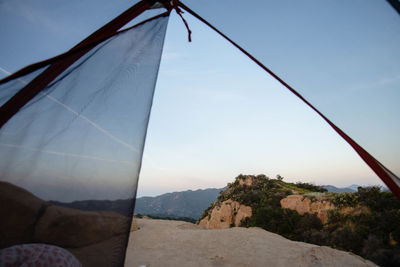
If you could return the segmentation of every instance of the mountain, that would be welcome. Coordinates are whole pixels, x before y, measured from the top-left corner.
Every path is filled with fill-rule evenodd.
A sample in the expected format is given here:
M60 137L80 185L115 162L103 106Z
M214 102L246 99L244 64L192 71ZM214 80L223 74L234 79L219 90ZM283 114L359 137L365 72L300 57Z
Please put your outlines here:
M136 200L135 214L144 214L165 217L186 217L196 219L200 217L202 213L212 202L216 201L221 189L210 188L212 189L200 189L194 191L190 190L179 192L168 193L154 197L141 197Z
M358 189L359 185L354 185L347 187L342 188L336 187L332 185L323 185L325 186L321 186L329 191L327 192L340 193L351 192L349 193L357 192L357 187Z
M346 187L351 189L353 189L351 190L357 191L358 187L360 187L360 185L354 184L353 185Z

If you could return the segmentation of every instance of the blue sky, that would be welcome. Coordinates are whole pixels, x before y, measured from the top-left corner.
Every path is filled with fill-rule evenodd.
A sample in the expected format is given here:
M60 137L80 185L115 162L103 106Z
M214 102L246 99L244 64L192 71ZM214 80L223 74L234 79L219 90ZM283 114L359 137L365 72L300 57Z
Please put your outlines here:
M139 189L140 196L153 193L194 188L222 187L240 173L251 174L264 173L272 177L279 173L291 181L305 181L323 184L349 185L353 183L366 184L380 183L375 176L344 141L312 111L246 57L196 20L186 16L193 33L193 43L187 43L186 29L182 26L179 18L172 16L170 20L150 122Z
M193 43L187 43L187 32L180 18L173 14L169 22L147 137L139 186L139 196L182 190L224 186L240 173L249 174L264 173L273 177L278 173L290 181L302 181L343 186L353 184L381 184L379 180L344 141L312 111L242 54L208 28L186 14L186 18L193 32ZM243 14L254 14L226 25L220 21L232 21L227 13L222 12L222 4L203 11L196 2L188 1L194 9L211 18L217 13L220 20L215 23L258 55L267 43L268 52L262 60L271 62L273 70L303 88L307 85L316 103L326 108L329 116L364 145L396 173L400 170L398 153L400 145L397 135L399 126L397 121L400 77L399 55L400 33L395 27L399 24L397 15L383 4L365 4L355 16L356 2L346 9L341 4L317 5L315 1L308 1L302 6L297 4L287 12L281 12L289 2L284 1L282 5L260 2L256 10L246 13L248 6L244 7ZM1 44L0 67L12 73L27 64L50 57L67 50L91 32L128 7L132 1L100 1L94 6L92 1L56 1L2 0L0 4L0 34L4 37ZM332 94L318 100L318 90L322 84L361 99L363 104L353 106ZM263 10L267 12L266 18L262 18L257 29L247 27ZM303 36L295 35L297 25L308 41L298 42ZM380 101L376 101L382 90L390 93ZM308 78L316 69L318 74L312 81ZM314 21L327 21L324 25L314 25ZM266 24L264 20L277 21L274 25ZM232 7L232 14L240 14L239 10ZM319 52L316 47L326 47ZM315 10L306 9L314 5ZM366 32L359 33L364 26ZM285 31L292 34L285 37ZM316 42L310 42L316 36ZM376 34L379 40L374 41Z

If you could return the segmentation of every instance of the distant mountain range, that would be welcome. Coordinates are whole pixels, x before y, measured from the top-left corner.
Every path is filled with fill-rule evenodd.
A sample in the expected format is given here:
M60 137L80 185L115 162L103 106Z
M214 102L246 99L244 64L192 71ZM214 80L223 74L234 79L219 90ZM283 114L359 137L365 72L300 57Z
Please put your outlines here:
M359 186L354 184L348 187L341 188L330 185L326 185L322 186L324 188L328 190L328 192L338 193L351 192L349 193L356 192Z
M187 190L187 191L168 193L153 197L142 197L136 199L135 209L134 213L137 214L150 215L160 217L169 217L173 218L184 217L195 219L197 220L205 209L213 202L216 201L217 197L222 189L211 188L209 189ZM115 201L105 200L91 200L77 201L66 203L55 201L48 201L52 204L71 208L89 211L100 211L98 210L114 211L128 216L132 203L131 199L124 199Z
M209 207L210 204L216 200L219 194L222 189L211 188L212 189L200 189L194 191L190 190L179 192L168 193L154 197L144 197L138 198L136 202L135 213L138 214L144 214L168 217L187 217L197 219L201 216L202 212Z
M130 199L122 199L120 200L113 200L115 201L107 200L90 200L76 201L68 203L61 202L57 201L48 201L49 203L60 206L87 211L112 211L117 212L124 215L129 216L130 210L131 210L132 200Z
M153 197L145 197L137 198L134 213L137 214L149 215L161 217L172 217L170 218L184 217L196 219L199 219L205 209L206 210L212 202L216 201L220 191L224 190L225 188L218 189L214 188L209 189L202 189L168 193ZM133 202L129 199L111 201L109 200L95 200L77 201L69 203L65 203L54 201L49 201L53 204L83 210L101 210L114 211L125 215L129 215L129 211L132 203ZM321 186L331 192L339 193L348 192L356 192L359 185L352 185L348 187L341 188L330 185Z

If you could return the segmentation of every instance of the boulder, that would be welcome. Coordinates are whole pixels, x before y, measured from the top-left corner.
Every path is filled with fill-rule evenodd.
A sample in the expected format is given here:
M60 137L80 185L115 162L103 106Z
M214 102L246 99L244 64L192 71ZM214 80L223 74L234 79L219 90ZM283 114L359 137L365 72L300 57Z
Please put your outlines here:
M223 202L222 202L220 206L215 206L212 210L210 215L202 219L199 223L200 226L204 226L210 229L225 229L229 228L233 226L238 227L243 219L247 218L252 216L252 211L251 207L240 204L239 202L229 199Z
M138 219L140 230L131 235L129 245L127 250L125 266L161 266L165 267L188 266L262 266L285 267L289 266L326 267L341 267L345 266L360 267L377 267L373 263L351 253L301 242L292 241L273 233L257 228L234 227L229 229L207 230L201 227L184 222L177 221L149 220Z
M118 213L109 211L101 211L97 212L93 211L83 211L57 206L50 206L36 224L34 237L38 242L54 244L60 246L68 248L87 246L91 244L100 242L109 239L114 236L126 233L129 231L129 218Z
M125 252L125 247L128 236L130 221L128 217L112 211L85 211L53 205L42 200L26 190L6 182L0 182L0 214L2 214L0 221L0 249L16 245L30 243L43 243L55 245L68 249L72 253L83 263L83 266L119 266L123 263L118 261L124 258L120 256ZM133 222L133 229L138 226Z
M0 222L0 249L14 245L28 243L43 243L52 244L67 248L87 246L96 243L104 241L118 235L129 233L129 218L118 213L109 211L85 211L52 205L42 200L26 190L7 182L0 182L0 212L2 215Z

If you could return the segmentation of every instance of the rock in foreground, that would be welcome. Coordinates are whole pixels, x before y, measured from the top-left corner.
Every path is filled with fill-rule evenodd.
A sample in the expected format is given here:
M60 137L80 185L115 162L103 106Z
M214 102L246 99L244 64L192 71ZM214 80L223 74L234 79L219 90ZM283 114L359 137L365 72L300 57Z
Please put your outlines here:
M280 236L258 228L238 228L207 230L200 226L184 222L176 221L154 220L138 219L139 229L131 235L126 260L126 266L130 267L143 265L148 266L275 266L377 266L374 264L356 255L326 247L291 241Z
M121 255L125 250L125 246L130 223L130 218L115 212L109 211L85 211L53 205L35 196L26 190L10 183L0 181L0 213L3 217L0 220L0 249L23 244L36 243L51 244L69 250L85 267L116 266L120 266ZM4 266L1 261L0 266Z

